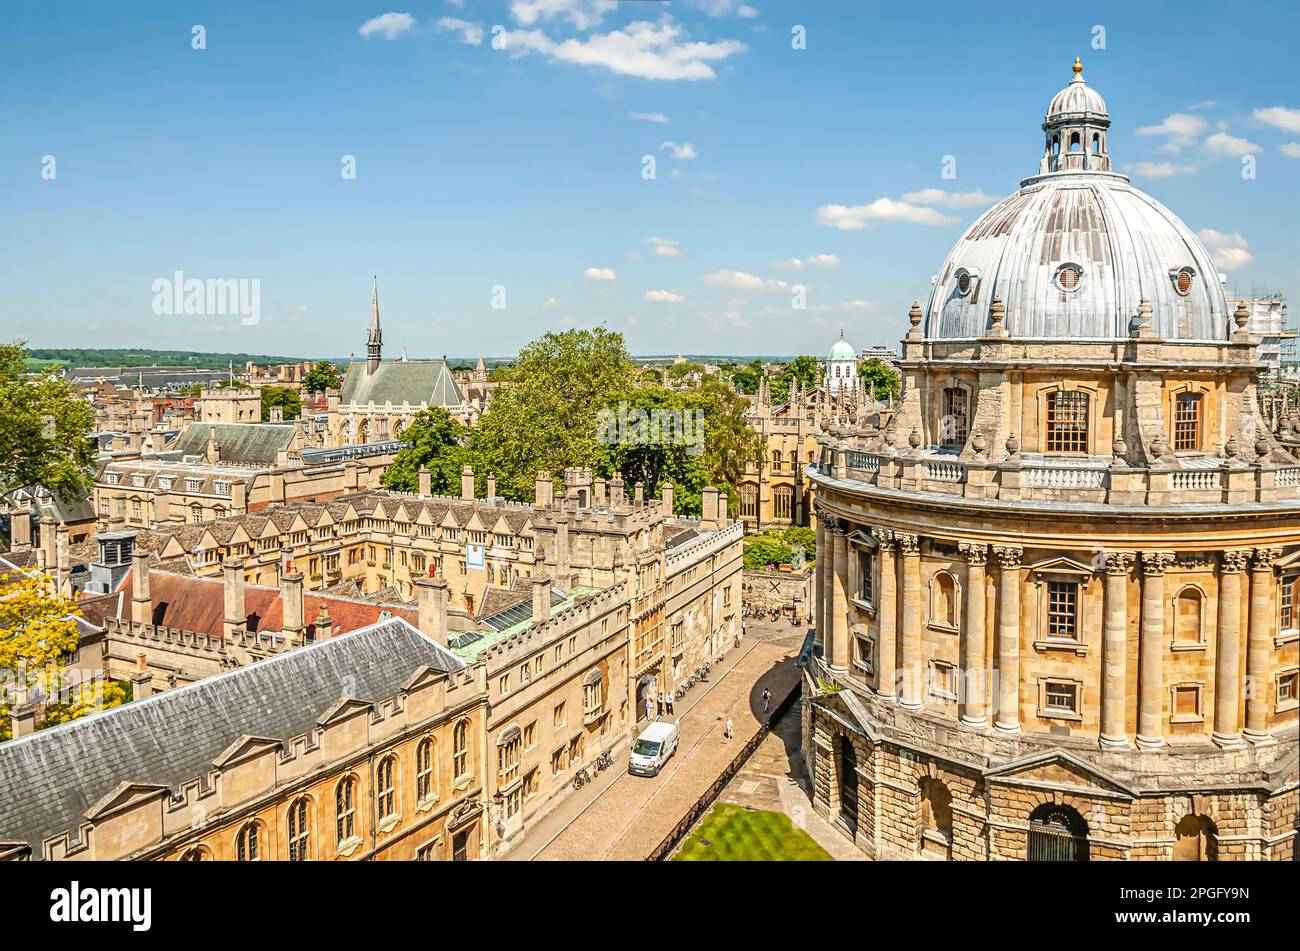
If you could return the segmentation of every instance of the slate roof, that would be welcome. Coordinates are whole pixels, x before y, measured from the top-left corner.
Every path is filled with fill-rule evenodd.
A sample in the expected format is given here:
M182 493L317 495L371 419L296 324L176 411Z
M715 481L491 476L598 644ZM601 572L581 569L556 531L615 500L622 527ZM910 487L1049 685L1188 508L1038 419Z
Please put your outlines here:
M366 374L367 364L355 363L349 366L342 386L341 399L342 404L363 404L374 403L381 406L390 402L396 406L406 403L417 405L424 403L434 406L455 407L462 405L464 398L444 360L379 363L374 374Z
M243 423L226 424L192 423L178 439L174 449L184 455L205 456L208 447L209 431L215 427L221 462L269 466L276 464L278 451L289 448L294 435L293 424Z
M449 673L465 665L403 620L393 619L104 712L0 744L0 841L27 841L39 859L42 839L75 829L90 808L124 781L165 785L174 789L205 774L209 767L232 743L244 735L287 739L310 732L321 715L341 698L348 683L356 700L378 701L395 695L416 670L424 666Z

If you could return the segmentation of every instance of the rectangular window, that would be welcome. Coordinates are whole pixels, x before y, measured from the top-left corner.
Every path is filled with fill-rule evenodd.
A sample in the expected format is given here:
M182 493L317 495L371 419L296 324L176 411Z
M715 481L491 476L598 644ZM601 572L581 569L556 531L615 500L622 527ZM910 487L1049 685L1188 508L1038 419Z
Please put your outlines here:
M1175 402L1174 425L1174 448L1175 452L1194 451L1200 449L1200 412L1201 398L1199 394L1183 393L1178 395Z
M1047 395L1047 428L1046 451L1050 453L1086 453L1088 449L1088 427L1089 399L1088 394L1076 391L1055 391Z
M857 635L854 639L855 646L854 655L854 667L868 677L874 675L873 650L873 643L870 637Z
M1171 721L1176 722L1198 721L1201 717L1200 700L1201 691L1199 685L1191 684L1175 685L1172 689L1172 698Z
M1049 681L1044 684L1044 713L1048 716L1063 714L1072 715L1078 715L1078 697L1079 685L1071 682Z
M1280 628L1284 631L1296 628L1295 605L1297 587L1300 587L1300 577L1284 578L1280 590Z
M941 421L941 441L944 446L960 448L964 446L968 435L968 415L969 399L967 391L960 387L950 387L943 390L943 417Z
M566 703L561 703L554 707L553 716L553 728L558 730L564 727L566 722Z
M859 588L858 595L859 599L874 606L874 582L875 556L873 551L862 549L859 553Z
M1277 713L1296 708L1300 701L1300 673L1295 669L1279 674L1277 684Z
M1047 633L1049 637L1072 639L1077 639L1077 605L1079 584L1074 582L1048 581L1048 602Z

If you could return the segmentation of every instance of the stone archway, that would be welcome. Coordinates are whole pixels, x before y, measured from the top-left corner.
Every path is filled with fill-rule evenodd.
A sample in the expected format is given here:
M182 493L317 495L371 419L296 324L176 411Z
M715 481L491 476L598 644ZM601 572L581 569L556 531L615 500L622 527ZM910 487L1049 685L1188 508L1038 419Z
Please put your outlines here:
M923 778L920 784L920 833L918 850L923 857L950 860L952 855L952 796L945 783L936 778Z
M859 787L857 769L857 754L850 737L840 735L836 741L836 772L838 787L839 810L838 819L855 836L858 823Z
M1043 803L1030 814L1027 848L1027 858L1031 861L1089 861L1088 829L1087 823L1077 811L1069 806L1057 803Z
M1175 827L1172 860L1177 861L1217 861L1217 836L1214 824L1209 818L1189 813L1180 820Z

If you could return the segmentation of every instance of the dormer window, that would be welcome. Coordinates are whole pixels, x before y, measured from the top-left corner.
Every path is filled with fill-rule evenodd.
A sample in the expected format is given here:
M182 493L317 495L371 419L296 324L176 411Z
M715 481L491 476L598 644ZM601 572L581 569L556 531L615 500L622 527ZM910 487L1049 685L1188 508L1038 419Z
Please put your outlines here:
M1196 274L1196 270L1188 265L1179 269L1171 269L1170 275L1176 291L1180 296L1187 296L1190 292L1193 280Z
M1071 263L1060 265L1056 272L1054 282L1057 288L1068 293L1076 291L1082 283L1083 273L1081 266Z
M969 295L973 284L973 276L969 271L963 268L958 270L956 275L957 279L957 289L959 294L963 297Z

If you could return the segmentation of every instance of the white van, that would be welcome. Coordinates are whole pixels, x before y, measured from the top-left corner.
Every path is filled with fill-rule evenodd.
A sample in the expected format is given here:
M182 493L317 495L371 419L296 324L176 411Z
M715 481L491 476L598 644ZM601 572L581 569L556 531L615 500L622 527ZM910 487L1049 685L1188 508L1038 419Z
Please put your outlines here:
M678 745L679 729L677 725L669 722L655 722L648 726L634 742L629 760L629 772L638 775L655 776L675 751Z

